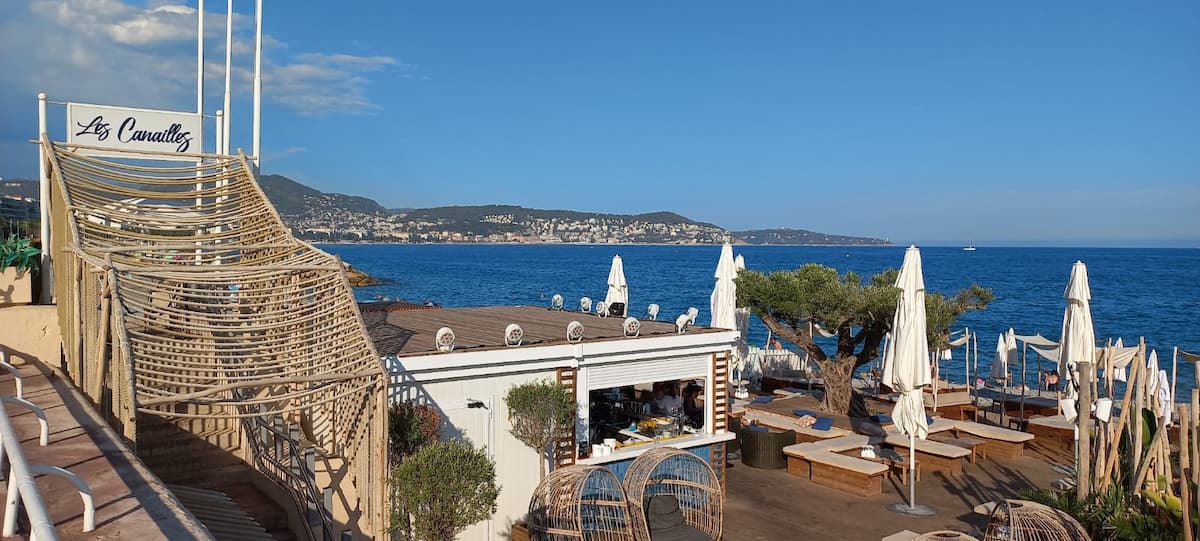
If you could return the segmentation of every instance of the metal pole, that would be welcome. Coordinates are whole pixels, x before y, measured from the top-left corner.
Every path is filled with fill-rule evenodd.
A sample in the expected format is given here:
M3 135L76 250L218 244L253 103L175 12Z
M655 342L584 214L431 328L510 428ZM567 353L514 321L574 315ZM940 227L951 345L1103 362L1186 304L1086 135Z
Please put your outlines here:
M225 66L223 111L225 118L221 128L221 137L222 145L215 152L225 154L229 154L229 139L230 135L229 118L231 107L231 78L232 56L232 35L233 13L233 0L227 0L227 6Z
M223 153L224 149L225 123L222 110L217 110L215 114L216 124L215 137L216 153Z
M255 49L255 60L253 84L253 126L252 151L256 168L261 169L261 89L262 29L263 4L262 0L256 0L256 26Z
M910 496L909 500L910 508L916 508L915 495L915 430L910 433L909 471L910 479L909 487L910 489Z
M41 289L39 297L39 304L51 304L53 290L50 232L50 181L46 167L46 149L39 143L39 210L41 249L40 268L40 277ZM37 97L38 101L38 136L40 140L47 131L47 97L45 93L39 93Z
M198 0L198 30L197 53L197 106L196 110L198 115L203 115L204 109L204 34L205 30L204 19L205 12L204 7L204 0ZM201 152L203 148L203 121L200 122L197 140L201 142Z

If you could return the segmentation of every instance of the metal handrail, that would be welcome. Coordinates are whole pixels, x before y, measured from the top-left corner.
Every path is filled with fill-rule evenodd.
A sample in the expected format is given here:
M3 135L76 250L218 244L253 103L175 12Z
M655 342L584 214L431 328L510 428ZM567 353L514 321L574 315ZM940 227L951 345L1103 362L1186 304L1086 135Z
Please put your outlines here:
M83 523L83 532L89 532L95 530L95 508L93 496L87 484L77 475L61 467L45 465L30 465L30 469L34 474L49 475L53 475L64 479L73 484L79 493L84 506Z
M0 368L6 371L13 376L16 388L16 398L23 398L23 379L16 368L8 362L9 358L7 350L2 346L0 346Z
M49 426L47 417L43 409L28 401L21 398L8 396L0 396L0 403L8 403L22 406L28 409L38 418L40 427L39 444L43 447L48 446L49 432ZM3 458L2 445L0 445L0 465L3 465Z
M315 540L332 541L333 526L324 497L316 487L315 472L311 467L300 442L294 437L274 427L262 417L250 417L243 420L256 470L284 488L291 496L298 509L314 511L321 524L319 534L311 529L311 514L305 517L306 526L310 527L307 533L309 538ZM261 440L263 434L269 435L271 441Z
M19 439L4 408L0 406L0 445L3 445L3 451L8 455L10 464L7 495L2 535L7 536L15 535L18 503L23 503L29 518L32 539L39 541L50 541L57 540L57 535L47 513L47 508L34 479L34 472L25 458Z

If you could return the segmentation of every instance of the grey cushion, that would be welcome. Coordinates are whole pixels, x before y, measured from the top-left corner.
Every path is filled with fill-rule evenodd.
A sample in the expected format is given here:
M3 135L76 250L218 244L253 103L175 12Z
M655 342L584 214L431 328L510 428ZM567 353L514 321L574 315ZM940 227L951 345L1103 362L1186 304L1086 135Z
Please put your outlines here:
M695 528L686 524L677 500L675 496L659 494L651 497L646 507L646 518L652 541L713 541L708 536Z

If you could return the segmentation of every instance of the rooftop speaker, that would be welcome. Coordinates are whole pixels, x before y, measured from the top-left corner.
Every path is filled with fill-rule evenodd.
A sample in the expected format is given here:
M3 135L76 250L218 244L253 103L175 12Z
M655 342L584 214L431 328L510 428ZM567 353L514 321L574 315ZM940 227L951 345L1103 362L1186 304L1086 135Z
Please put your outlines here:
M640 321L633 317L629 317L624 320L623 326L625 337L637 337L640 333Z
M573 343L577 343L582 340L584 332L584 328L583 324L577 321L571 321L567 326L567 341Z
M514 323L508 325L505 330L505 344L508 346L521 346L523 339L523 330L518 324Z
M442 327L437 331L435 340L438 351L445 352L449 352L454 349L455 335L453 331L448 327Z

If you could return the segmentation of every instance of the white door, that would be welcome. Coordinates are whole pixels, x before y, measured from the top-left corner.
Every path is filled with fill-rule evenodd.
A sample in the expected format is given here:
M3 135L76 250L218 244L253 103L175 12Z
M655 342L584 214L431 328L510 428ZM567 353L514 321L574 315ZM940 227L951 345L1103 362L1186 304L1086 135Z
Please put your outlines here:
M489 458L493 458L494 443L493 422L495 401L490 398L455 404L441 410L445 416L442 427L442 433L444 438L468 441L476 448L486 448ZM490 519L470 527L458 538L462 541L493 541L493 520Z

